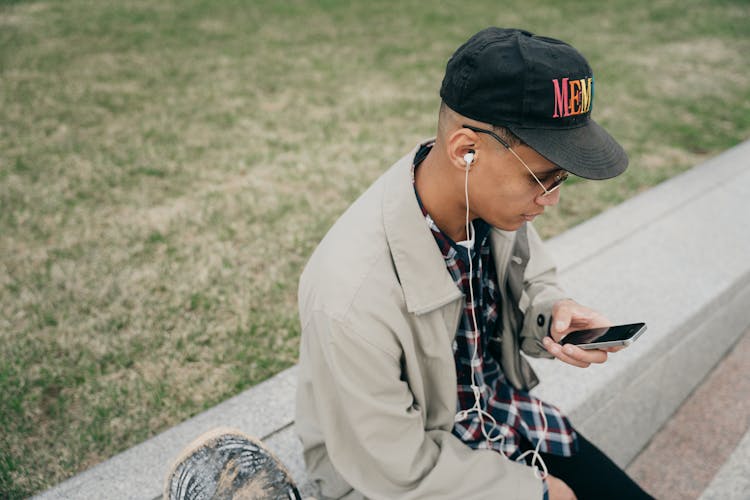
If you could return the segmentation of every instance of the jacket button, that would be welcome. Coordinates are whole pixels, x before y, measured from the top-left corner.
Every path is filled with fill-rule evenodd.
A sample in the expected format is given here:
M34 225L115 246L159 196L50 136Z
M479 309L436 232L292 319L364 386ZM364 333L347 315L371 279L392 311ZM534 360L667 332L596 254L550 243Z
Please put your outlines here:
M538 326L543 327L545 323L546 320L544 315L540 314L539 314L537 318L537 322Z

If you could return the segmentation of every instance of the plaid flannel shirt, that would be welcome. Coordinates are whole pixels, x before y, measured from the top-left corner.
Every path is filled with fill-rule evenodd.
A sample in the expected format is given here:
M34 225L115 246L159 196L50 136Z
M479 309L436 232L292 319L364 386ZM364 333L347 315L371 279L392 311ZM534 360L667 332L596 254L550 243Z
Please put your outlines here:
M499 312L498 305L502 299L497 282L497 274L491 250L490 225L478 218L474 225L474 251L456 243L439 229L424 208L415 187L415 192L426 221L444 258L447 269L456 284L463 292L466 300L453 344L453 348L457 377L457 390L458 394L457 413L474 407L475 398L472 386L472 357L475 347L478 353L474 362L474 377L481 396L480 407L495 419L496 427L485 417L484 422L485 431L492 437L501 432L502 438L492 441L486 439L481 427L482 423L476 412L469 412L466 417L455 423L453 433L473 449L492 449L514 459L521 455L520 442L525 440L542 452L568 457L577 451L576 434L567 418L556 408L508 384L499 364L488 352L489 336L498 328ZM415 156L415 168L426 156L430 148L426 147ZM474 290L474 302L470 303L469 286ZM469 277L469 261L471 257L473 275ZM545 433L542 418L546 418L547 428ZM473 311L478 324L475 329ZM545 480L545 499L547 496L547 485Z

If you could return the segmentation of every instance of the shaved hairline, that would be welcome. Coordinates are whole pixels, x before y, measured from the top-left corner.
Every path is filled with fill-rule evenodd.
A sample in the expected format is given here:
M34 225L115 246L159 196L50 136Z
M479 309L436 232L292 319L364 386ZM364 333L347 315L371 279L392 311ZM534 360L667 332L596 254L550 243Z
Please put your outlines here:
M437 134L436 142L441 143L451 134L456 130L462 128L462 124L468 124L482 128L490 129L508 143L512 147L522 145L523 141L505 127L493 125L468 118L458 113L452 109L443 101L441 102L438 119Z

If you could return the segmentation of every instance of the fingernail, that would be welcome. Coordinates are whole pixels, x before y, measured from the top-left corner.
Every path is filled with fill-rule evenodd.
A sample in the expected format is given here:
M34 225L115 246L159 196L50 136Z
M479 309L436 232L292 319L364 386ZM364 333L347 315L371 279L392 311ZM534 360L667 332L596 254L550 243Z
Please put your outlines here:
M574 353L574 349L572 346L568 345L569 346L565 346L564 349L563 349L566 354L572 354Z
M558 330L563 330L565 327L565 323L562 321L556 321L555 326Z
M559 344L555 344L550 347L550 351L554 354L559 354L561 350L561 348Z

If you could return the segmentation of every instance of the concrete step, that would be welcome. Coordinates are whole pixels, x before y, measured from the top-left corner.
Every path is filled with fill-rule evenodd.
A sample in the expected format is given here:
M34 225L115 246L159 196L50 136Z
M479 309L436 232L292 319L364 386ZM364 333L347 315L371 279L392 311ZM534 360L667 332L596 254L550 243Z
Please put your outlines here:
M606 313L615 323L647 322L648 330L634 345L610 357L608 363L583 370L546 360L533 360L542 381L536 393L563 408L577 427L624 468L635 457L750 325L750 219L747 204L750 194L750 140L566 232L548 243L559 265L562 281L572 298Z

